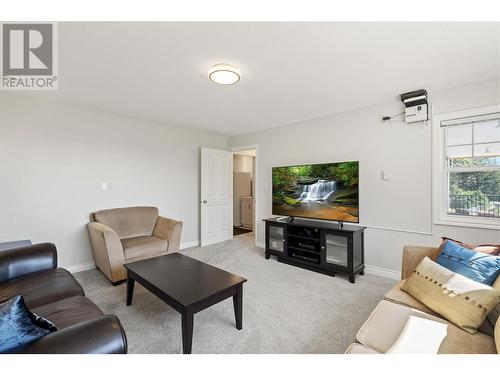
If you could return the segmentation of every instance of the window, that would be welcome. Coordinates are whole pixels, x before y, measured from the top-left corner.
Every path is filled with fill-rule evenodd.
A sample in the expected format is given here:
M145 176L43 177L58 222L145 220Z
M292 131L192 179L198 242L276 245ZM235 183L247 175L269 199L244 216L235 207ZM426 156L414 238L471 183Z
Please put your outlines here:
M434 123L435 131L435 138L438 147L436 199L436 223L500 228L500 106L491 107L457 113L436 116Z

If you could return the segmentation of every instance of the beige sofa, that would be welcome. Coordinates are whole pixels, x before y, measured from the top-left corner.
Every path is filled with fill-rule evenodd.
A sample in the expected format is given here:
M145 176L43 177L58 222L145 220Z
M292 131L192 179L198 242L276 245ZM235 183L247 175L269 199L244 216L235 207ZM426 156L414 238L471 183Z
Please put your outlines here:
M176 252L179 248L183 223L181 222L159 216L158 209L154 207L128 207L122 208L109 209L95 212L90 215L90 222L87 226L96 266L107 276L112 283L116 284L126 279L126 273L123 264Z
M435 260L439 252L439 248L418 246L405 246L403 253L402 280L396 284L394 288L385 295L384 300L379 303L356 335L356 343L352 344L346 351L347 354L374 354L387 353L398 339L401 340L401 334L410 316L422 318L443 324L445 335L440 344L437 353L444 354L496 354L500 352L500 304L490 313L485 321L476 334L470 334L441 317L437 314L405 292L401 288L406 279L425 256ZM492 286L500 290L500 275ZM427 334L423 330L422 335Z

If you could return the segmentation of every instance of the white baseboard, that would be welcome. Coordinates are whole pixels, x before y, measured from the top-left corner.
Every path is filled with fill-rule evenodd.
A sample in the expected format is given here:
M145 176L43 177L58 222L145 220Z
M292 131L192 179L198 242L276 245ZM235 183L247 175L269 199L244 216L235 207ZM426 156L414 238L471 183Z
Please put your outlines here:
M401 280L401 273L390 269L369 265L365 265L365 272L368 274L387 278L395 280ZM96 268L94 262L88 262L80 264L66 267L65 268L72 273L75 273L93 269ZM199 246L199 241L192 241L190 242L182 243L180 247L181 249L185 249L193 247ZM257 242L257 247L265 249L265 243L260 241Z
M71 266L63 267L69 271L69 272L74 273L90 270L96 268L95 264L92 260L92 262L88 262ZM179 248L183 249L197 246L199 245L199 241L191 241L193 242L190 242L182 243Z
M401 276L400 272L376 266L366 265L365 266L365 272L368 274L372 275L379 276L395 280L400 280ZM256 245L257 247L265 249L265 242L258 241Z
M95 263L93 262L86 262L88 263L84 263L77 265L65 267L69 272L74 273L90 270L96 268Z
M401 273L397 271L376 266L366 265L365 266L365 272L368 274L372 275L379 276L395 280L400 280L401 278Z
M198 241L190 241L192 242L181 243L180 248L180 249L184 249L199 246L200 244L200 242Z

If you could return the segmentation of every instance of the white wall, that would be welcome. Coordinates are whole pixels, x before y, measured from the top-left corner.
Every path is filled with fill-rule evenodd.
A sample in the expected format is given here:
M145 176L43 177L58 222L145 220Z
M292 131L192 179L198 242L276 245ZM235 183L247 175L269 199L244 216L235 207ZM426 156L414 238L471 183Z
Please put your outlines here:
M86 228L90 212L100 209L134 205L153 205L158 207L161 215L184 221L182 243L192 245L199 240L199 165L201 146L225 149L227 145L224 137L109 114L19 94L3 93L0 97L0 242L28 238L35 242L50 241L57 244L61 266L76 266L92 262L92 258ZM108 182L108 191L101 190L101 182Z
M395 277L400 271L403 244L421 244L438 245L440 236L447 236L474 243L500 242L499 231L432 225L431 148L431 125L426 126L421 124L408 125L399 120L381 122L381 116L400 113L403 105L395 99L393 102L253 133L229 137L229 147L237 147L254 144L259 144L258 173L258 197L256 216L260 219L272 216L271 191L271 168L275 166L337 161L360 160L360 224L367 226L365 251L366 261L371 271ZM500 81L493 80L472 85L429 94L435 114L500 103ZM261 221L257 229L259 243L264 243L264 226ZM382 171L390 172L391 181L382 181L381 176Z
M58 246L61 266L81 265L92 261L85 225L91 211L104 208L134 205L154 205L159 207L161 214L185 221L182 242L191 244L199 240L199 146L226 148L227 140L223 137L104 113L20 94L2 93L0 97L0 241L30 238L33 242L52 241ZM440 236L445 235L473 243L500 242L499 231L431 225L431 129L422 125L407 125L395 120L387 123L380 122L381 115L400 113L401 104L396 99L393 102L259 132L229 138L229 147L259 144L257 218L271 217L271 166L346 160L360 160L360 223L369 226L366 232L366 262L373 269L392 277L400 270L402 246L406 244L438 244ZM429 94L435 114L500 103L500 81L491 81ZM381 170L387 170L393 178L389 181L381 181ZM264 243L263 223L257 229L259 243ZM108 182L108 191L101 191L100 182Z

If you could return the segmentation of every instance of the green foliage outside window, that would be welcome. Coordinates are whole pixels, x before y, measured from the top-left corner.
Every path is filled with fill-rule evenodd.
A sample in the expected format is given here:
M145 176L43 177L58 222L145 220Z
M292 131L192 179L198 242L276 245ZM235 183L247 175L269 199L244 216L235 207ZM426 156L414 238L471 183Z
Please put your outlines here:
M479 170L477 171L454 171L449 173L449 183L450 209L457 210L468 210L473 208L482 212L498 216L498 207L494 206L500 201L500 171L491 171ZM468 168L481 167L500 164L500 158L494 157L485 157L483 158L459 158L451 160L450 163L453 167L464 168Z

